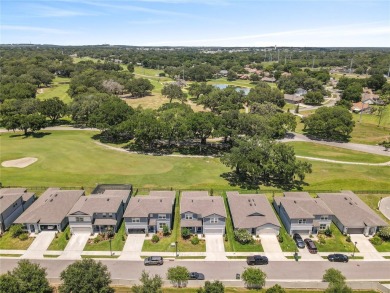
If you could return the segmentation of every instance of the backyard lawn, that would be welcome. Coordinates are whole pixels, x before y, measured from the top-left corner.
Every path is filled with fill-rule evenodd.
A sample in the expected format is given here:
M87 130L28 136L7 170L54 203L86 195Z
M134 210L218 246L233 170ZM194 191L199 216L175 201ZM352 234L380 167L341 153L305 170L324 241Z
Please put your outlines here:
M314 241L316 245L319 252L353 252L354 250L354 244L351 242L347 242L346 240L346 236L342 235L342 234L338 228L337 228L332 222L331 227L333 233L332 237L328 237L324 235L325 241L324 245L323 243L322 245L319 241ZM359 252L357 248L356 247L356 252Z
M115 235L111 242L111 247L112 251L122 251L126 240L125 227L125 223L123 220L119 230L118 231ZM84 249L84 251L110 251L110 241L108 240L103 240L99 242L95 244L96 243L87 243Z
M388 194L360 194L358 195L360 199L364 202L373 210L384 220L390 224L390 220L385 217L379 210L378 208L378 204L381 198L384 198L390 196L390 190Z
M0 238L0 249L15 250L26 250L31 244L35 238L31 237L30 236L27 240L23 240L23 241L18 238L13 238L10 233L10 232L6 231Z
M57 232L55 237L48 248L48 250L64 250L69 241L70 237L71 237L70 233L70 229L69 224L66 229L62 232ZM66 239L66 235L68 235L68 239Z

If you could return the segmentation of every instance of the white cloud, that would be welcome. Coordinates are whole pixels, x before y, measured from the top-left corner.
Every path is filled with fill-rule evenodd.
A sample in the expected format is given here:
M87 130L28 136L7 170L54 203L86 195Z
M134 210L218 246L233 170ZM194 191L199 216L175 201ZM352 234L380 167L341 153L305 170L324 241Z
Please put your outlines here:
M28 8L30 12L33 16L44 17L70 17L81 16L85 16L102 15L100 14L82 11L64 9L62 8L56 8L44 5L39 5L36 4L28 6Z
M55 34L70 34L75 32L73 32L63 30L50 28L40 27L25 26L9 25L1 25L0 27L0 31L13 31L32 32L44 33Z

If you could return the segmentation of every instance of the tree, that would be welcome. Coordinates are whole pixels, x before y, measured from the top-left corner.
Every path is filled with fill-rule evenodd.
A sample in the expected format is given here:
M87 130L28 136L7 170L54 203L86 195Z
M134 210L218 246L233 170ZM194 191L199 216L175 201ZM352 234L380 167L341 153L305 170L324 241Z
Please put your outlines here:
M387 79L382 75L384 74L375 74L371 75L367 80L367 86L375 91L382 89L383 86L387 83Z
M40 113L50 118L52 124L53 124L59 119L65 115L67 111L67 107L66 104L57 97L56 97L49 99L45 100L40 103Z
M229 70L227 74L227 80L229 81L233 81L237 79L238 77L236 73L237 72L235 72L231 70Z
M153 292L158 293L162 293L162 289L161 288L163 283L162 278L158 275L154 275L152 278L147 272L143 271L141 276L140 281L143 285L134 285L132 288L132 292L137 293L148 293Z
M359 102L361 99L361 93L363 92L363 88L361 84L359 83L353 83L347 86L347 88L343 91L342 95L342 99L349 100L347 101Z
M182 266L175 266L177 267L172 267L168 269L167 275L167 279L171 281L174 285L175 286L180 288L186 285L188 281L189 276L189 272L187 268Z
M205 95L211 92L214 88L213 86L208 84L205 82L197 83L199 82L193 82L195 83L191 83L188 88L188 92L189 94L197 99L202 95Z
M156 116L156 112L153 110L147 109L143 110L135 115L135 125L134 129L135 141L138 145L141 145L143 149L147 148L152 149L154 144L154 140L161 138L162 134L162 125Z
M254 88L252 88L246 98L246 100L249 104L258 103L262 103L260 104L267 102L272 103L276 105L281 108L285 105L284 97L283 93L279 90L275 88L270 88L268 84L267 87L261 83L260 83Z
M217 281L212 282L208 281L206 281L204 287L197 290L197 293L224 293L225 291L225 289L223 283L217 280Z
M203 104L205 108L209 108L213 112L219 114L225 111L233 110L237 110L241 109L244 99L244 93L240 91L237 91L235 87L230 86L226 88L221 90L216 88L209 93L200 97L197 102L199 104Z
M22 260L18 262L18 266L11 271L4 275L0 276L0 293L48 293L53 291L53 289L46 278L47 274L45 268L41 268L39 264L34 264L27 260Z
M385 148L385 151L389 151L387 150L390 149L390 141L382 141L382 142L378 144L382 146Z
M323 281L329 283L328 288L324 291L327 293L351 293L353 292L351 288L346 285L345 281L346 279L339 270L333 268L329 268L331 269L326 270L324 275L323 276Z
M129 72L133 73L135 68L134 69L134 64L130 63L126 65L128 66L126 67Z
M125 86L134 97L143 97L149 94L154 88L154 87L148 79L142 78L134 78L130 80L130 82Z
M173 99L176 99L182 102L183 104L186 99L186 95L182 90L180 86L175 84L167 84L169 85L165 85L161 91L162 95L163 95L169 99L169 103L171 103Z
M240 139L236 139L236 145L231 149L229 153L225 153L221 158L222 163L234 170L235 174L231 174L239 181L234 184L240 184L244 186L250 186L256 188L260 184L277 186L289 189L302 184L306 173L311 173L311 164L306 162L297 161L293 147L285 144L264 139L259 139L257 136L246 140Z
M317 138L334 140L339 141L344 141L348 140L349 136L352 131L355 124L353 120L352 114L344 107L337 106L335 107L322 107L317 109L314 114L311 115L303 120L304 124L304 131L309 135Z
M336 102L335 106L340 106L345 108L349 110L350 110L353 105L354 104L350 101L342 99L340 99L340 100Z
M86 125L88 124L90 117L99 107L103 102L107 100L110 96L106 94L102 94L96 93L98 94L88 94L76 96L74 97L72 102L69 107L72 118L77 124Z
M249 77L252 82L258 82L260 79L259 75L258 75L254 73L251 73Z
M188 119L188 124L191 131L194 137L200 139L201 146L206 144L206 139L211 135L214 128L214 124L215 118L213 113L207 112L194 112L196 113L191 114Z
M265 285L266 275L264 272L259 269L250 267L245 269L241 276L245 283L248 288L261 288Z
M112 79L108 79L110 80L104 80L102 83L102 85L105 90L108 94L122 94L124 89L124 86L118 82Z
M310 105L321 105L321 104L324 100L324 98L321 92L319 91L310 91L305 95L304 99L304 103Z
M77 261L70 265L62 272L61 271L60 277L63 283L60 285L59 290L62 293L70 293L74 292L85 293L92 292L109 293L114 292L114 289L109 286L111 282L110 275L107 267L100 262L96 262L95 260L91 259L82 259L81 261Z
M390 239L390 226L386 226L388 227L384 227L380 228L378 235L383 239L387 241L389 241Z
M269 293L283 293L287 292L278 284L276 284L272 287L269 288L264 292Z
M237 229L239 230L234 230L234 239L240 243L242 244L246 244L251 243L253 242L253 238L251 234L249 233L247 229Z

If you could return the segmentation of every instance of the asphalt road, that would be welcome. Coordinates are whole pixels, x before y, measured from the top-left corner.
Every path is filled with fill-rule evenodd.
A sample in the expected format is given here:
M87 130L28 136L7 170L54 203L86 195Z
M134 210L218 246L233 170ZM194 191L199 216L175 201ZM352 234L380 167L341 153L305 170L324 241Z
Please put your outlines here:
M390 280L390 261L351 261L348 263L337 263L310 261L303 262L287 261L276 261L264 266L259 266L267 275L267 280L306 281L320 281L326 269L333 268L339 269L345 276L348 280L353 281L357 280L366 281ZM164 266L151 266L145 267L142 261L101 260L107 265L111 274L111 278L115 279L138 280L141 274L142 270L165 277L168 268L174 266L179 265L187 267L191 271L203 272L208 280L234 280L237 272L241 274L247 266L245 261L189 261L183 260L177 261L165 261ZM44 259L40 260L31 260L36 263L40 263L44 268L47 268L48 278L58 278L60 273L73 261L52 259ZM18 259L3 259L0 260L0 273L3 274L17 265Z

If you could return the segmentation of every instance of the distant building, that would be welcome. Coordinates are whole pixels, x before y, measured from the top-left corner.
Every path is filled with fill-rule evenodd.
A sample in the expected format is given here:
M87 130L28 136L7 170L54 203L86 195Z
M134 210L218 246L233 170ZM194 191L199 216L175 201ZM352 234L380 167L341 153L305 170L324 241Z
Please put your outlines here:
M299 95L293 94L294 95L288 94L284 94L284 99L286 103L293 104L298 104L302 102L304 98L304 97Z
M357 103L353 103L352 108L351 106L351 111L357 113L370 113L371 111L371 109L370 104L366 103L359 102Z
M261 80L261 81L273 83L277 81L276 80L274 77L263 77Z

